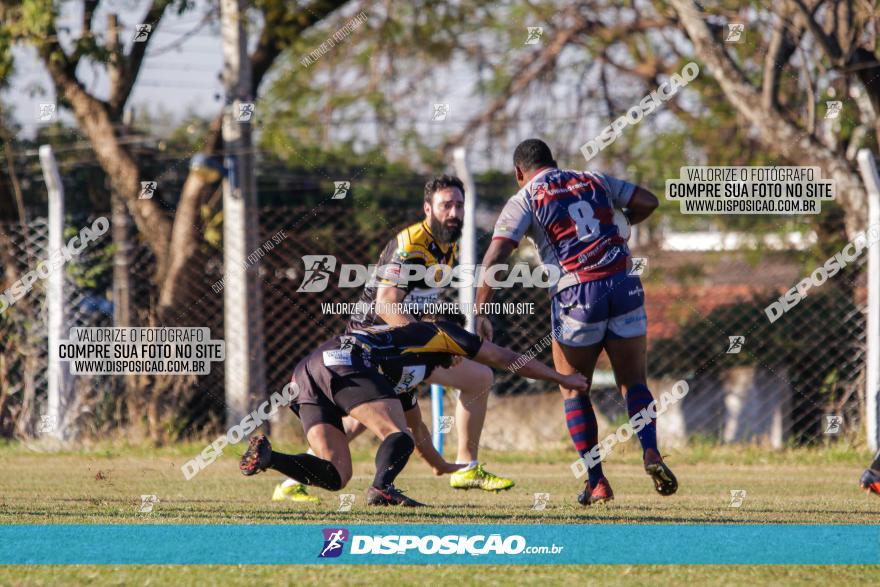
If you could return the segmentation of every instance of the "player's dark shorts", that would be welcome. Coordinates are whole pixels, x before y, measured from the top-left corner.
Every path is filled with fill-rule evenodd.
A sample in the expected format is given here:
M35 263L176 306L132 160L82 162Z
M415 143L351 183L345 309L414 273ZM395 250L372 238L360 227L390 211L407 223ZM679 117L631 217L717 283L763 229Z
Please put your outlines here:
M400 399L405 412L415 406L415 392L397 395L391 382L373 366L365 361L361 350L356 347L344 350L340 349L338 338L323 344L299 363L295 369L293 379L299 389L299 393L290 407L298 415L306 432L317 423L328 423L344 432L342 418L357 406L367 402L385 399Z
M597 344L607 339L639 337L645 335L647 330L647 319L644 306L644 291L639 277L623 271L602 279L579 284L566 288L555 295L551 303L551 316L552 328L561 344L574 347L583 347Z

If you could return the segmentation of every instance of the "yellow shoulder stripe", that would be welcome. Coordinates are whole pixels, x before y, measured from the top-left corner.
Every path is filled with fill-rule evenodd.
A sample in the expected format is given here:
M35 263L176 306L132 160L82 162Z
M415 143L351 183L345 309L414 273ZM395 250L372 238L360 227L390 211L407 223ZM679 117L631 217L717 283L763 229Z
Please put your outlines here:
M410 353L431 352L450 353L456 355L466 356L464 349L459 345L445 332L439 328L437 332L424 346L418 347L409 347L403 350L403 354Z
M427 261L432 257L427 247L428 241L428 235L424 230L421 223L416 223L402 230L397 236L397 253L401 256L405 257L418 258Z

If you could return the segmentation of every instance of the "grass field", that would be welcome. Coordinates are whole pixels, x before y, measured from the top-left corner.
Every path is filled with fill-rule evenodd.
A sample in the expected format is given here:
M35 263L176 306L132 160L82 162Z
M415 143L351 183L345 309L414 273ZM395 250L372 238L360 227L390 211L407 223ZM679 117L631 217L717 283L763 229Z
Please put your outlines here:
M667 458L682 485L678 494L665 499L655 494L633 451L613 455L605 468L617 498L607 507L582 508L574 501L581 484L570 475L568 452L484 454L489 469L515 478L518 486L506 493L456 492L448 487L446 478L436 478L416 457L397 481L410 495L433 506L418 510L366 508L362 496L373 474L372 448L364 441L356 449L355 477L343 492L357 495L352 512L337 512L338 497L324 491L314 491L323 501L316 505L273 503L268 499L280 476L271 472L247 479L239 474L233 451L187 482L178 467L202 447L196 445L158 450L102 447L74 453L42 453L21 445L0 445L0 523L142 523L146 524L185 523L241 524L246 523L466 523L489 524L534 523L775 523L880 524L880 499L858 491L856 482L870 455L844 449L768 451L762 449L701 446L671 452ZM0 567L0 584L56 583L59 578L75 583L108 584L184 584L227 583L237 578L250 584L330 581L338 582L414 584L420 575L410 567L361 567L348 576L338 568L298 568L293 575L289 567L81 567L60 569L56 567ZM607 584L631 584L664 578L677 582L741 584L760 582L815 583L818 574L836 581L880 576L875 570L857 567L548 567L517 567L497 575L485 572L491 567L435 567L431 576L467 584L503 584L516 572L516 584L564 583L593 578ZM155 494L159 500L151 513L138 513L143 494ZM532 511L534 492L551 494L546 510ZM741 507L730 507L730 490L747 491Z
M334 566L330 567L238 566L130 566L0 567L0 584L7 585L171 585L179 586L230 585L368 585L375 586L478 585L482 587L503 586L593 585L612 586L635 585L724 585L750 587L766 584L793 586L809 586L834 581L852 585L877 583L880 579L880 568L864 566L675 566L608 566L604 565L534 566L505 567L501 566L442 566L418 567L378 565L374 566Z

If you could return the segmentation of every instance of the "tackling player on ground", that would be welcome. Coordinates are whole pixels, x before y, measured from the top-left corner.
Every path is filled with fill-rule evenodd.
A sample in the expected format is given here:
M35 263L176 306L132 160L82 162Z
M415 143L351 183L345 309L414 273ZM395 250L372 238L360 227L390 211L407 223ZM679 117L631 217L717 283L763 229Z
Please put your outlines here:
M591 381L597 360L603 348L609 357L620 391L625 398L630 418L649 405L654 399L647 386L646 349L646 319L643 289L639 278L629 273L630 253L613 219L615 208L622 209L631 225L643 222L656 208L659 202L653 194L635 185L603 174L559 169L548 146L540 140L528 139L516 148L513 159L517 183L522 189L507 202L496 223L493 239L482 261L483 268L505 262L527 233L534 241L545 265L559 267L561 276L558 283L550 289L553 361L560 373L583 373ZM570 435L581 458L598 444L597 419L587 391L561 385L565 415ZM637 434L643 449L644 466L660 495L672 495L677 489L677 481L657 450L656 426L653 420ZM588 468L588 479L578 499L583 506L613 499L613 493L600 463ZM491 324L484 315L477 318L477 332L490 341L492 334ZM481 283L476 296L477 308L491 299L493 292L490 286Z
M463 223L464 189L462 181L453 176L441 175L431 179L426 183L423 202L424 220L408 226L387 243L380 256L377 267L386 267L385 273L378 276L377 283L366 286L359 300L361 307L369 307L375 302L374 311L352 316L347 330L384 324L403 325L416 321L419 315L400 311L404 307L421 307L438 301L442 293L441 288L432 287L423 280L407 279L408 270L417 267L435 271L440 264L452 267L457 263L457 242L460 237ZM507 490L514 486L514 481L488 472L478 461L479 443L486 415L488 399L493 382L492 369L465 358L453 367L436 369L429 375L414 369L406 374L413 386L420 383L438 384L459 390L455 414L455 423L458 441L456 462L462 465L450 475L450 486L456 489L478 488L489 491ZM277 485L272 500L319 501L307 493L304 487L291 479ZM366 429L356 421L345 418L344 425L349 441Z
M341 419L347 415L353 416L381 439L376 455L376 474L367 492L367 504L417 506L424 505L406 496L393 484L415 449L434 467L448 465L434 449L427 429L421 419L413 388L405 374L414 369L430 374L434 369L452 367L455 358L466 357L484 365L504 369L521 358L517 353L486 341L449 321L432 322L422 321L395 327L387 325L352 330L349 334L335 337L321 345L296 366L292 382L297 387L291 408L301 419L308 443L316 454L290 455L273 451L268 439L262 435L253 436L240 462L240 471L249 476L271 468L303 483L336 492L346 486L352 475L351 453ZM532 358L516 372L521 376L555 382L570 389L587 390L588 382L581 374L563 375Z

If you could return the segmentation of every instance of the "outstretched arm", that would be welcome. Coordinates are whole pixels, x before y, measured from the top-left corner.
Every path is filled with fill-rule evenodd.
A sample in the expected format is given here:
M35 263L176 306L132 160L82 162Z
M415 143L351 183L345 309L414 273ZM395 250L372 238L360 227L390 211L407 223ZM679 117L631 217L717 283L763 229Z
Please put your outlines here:
M413 435L415 442L416 450L419 454L432 468L435 475L440 475L451 473L464 467L466 465L447 462L443 458L436 450L433 445L431 434L421 417L421 412L417 404L416 406L405 412L407 424Z
M477 334L486 340L491 342L493 335L493 331L490 321L484 316L479 316L479 310L482 305L490 301L494 293L493 288L482 279L478 286L475 301L477 315L476 326ZM512 253L517 248L518 243L506 238L495 238L491 242L489 247L483 258L482 263L484 270L494 265L506 262Z
M521 355L509 349L484 340L474 360L483 364L500 369L505 369L525 378L538 379L553 382L569 389L575 389L584 391L589 389L589 383L585 377L579 373L564 375L547 366L543 363L527 355Z

